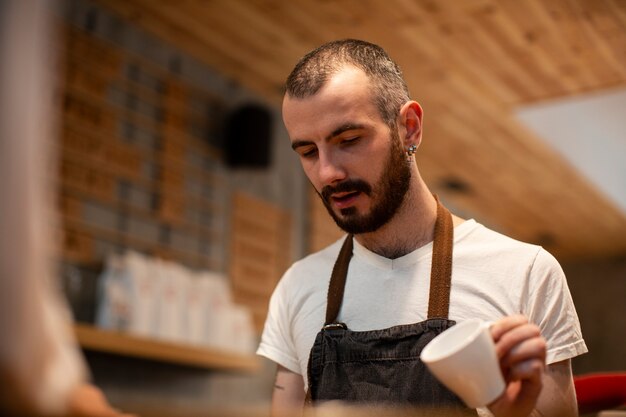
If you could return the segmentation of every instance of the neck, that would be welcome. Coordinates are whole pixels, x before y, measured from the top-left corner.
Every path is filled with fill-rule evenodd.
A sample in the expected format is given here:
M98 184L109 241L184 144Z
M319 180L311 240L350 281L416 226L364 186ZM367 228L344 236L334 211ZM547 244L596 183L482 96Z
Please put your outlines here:
M403 203L394 217L386 224L374 232L355 235L355 239L362 245L371 251L387 258L395 259L413 251L433 241L437 209L436 201L422 180L418 176L413 182L406 195Z

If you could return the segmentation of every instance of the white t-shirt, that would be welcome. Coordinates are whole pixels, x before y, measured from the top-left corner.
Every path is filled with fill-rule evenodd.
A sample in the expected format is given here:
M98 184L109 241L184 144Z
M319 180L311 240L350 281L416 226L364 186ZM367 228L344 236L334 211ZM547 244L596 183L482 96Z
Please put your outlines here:
M540 327L542 334L547 341L547 364L553 363L585 353L587 349L581 334L580 326L564 274L557 261L541 247L520 242L488 229L472 219L455 227L454 234L453 263L449 318L458 322L471 318L494 320L513 314L523 314ZM427 318L432 248L432 242L400 258L391 260L371 252L355 240L353 254L348 271L343 302L338 318L352 330L358 331L382 329L397 325L420 322ZM332 269L344 238L330 246L295 263L283 276L271 297L268 315L257 353L303 376L306 390L308 357L316 335L324 324L327 292Z

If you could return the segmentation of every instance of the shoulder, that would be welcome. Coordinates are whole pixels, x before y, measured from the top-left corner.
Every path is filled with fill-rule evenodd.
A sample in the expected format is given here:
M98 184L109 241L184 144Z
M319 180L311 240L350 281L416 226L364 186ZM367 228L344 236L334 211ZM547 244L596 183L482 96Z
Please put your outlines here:
M487 249L490 251L499 251L504 252L511 251L520 252L518 251L537 252L541 246L539 246L521 241L491 229L473 220L468 220L455 229L455 234L458 230L459 237L457 242L461 245L479 249Z
M283 275L273 293L271 298L266 328L271 329L275 322L289 325L290 330L282 330L285 334L295 331L289 338L296 340L311 328L316 331L323 325L324 311L326 304L326 296L331 273L334 263L343 241L341 239L321 250L309 255L293 264ZM306 349L311 349L309 344Z
M331 270L337 257L342 244L345 238L345 236L319 251L311 254L297 261L289 268L288 273L292 275L308 274L312 272L318 274L323 271L319 270L325 268Z
M555 258L541 246L524 242L505 235L489 228L473 220L468 220L454 230L459 234L455 236L454 257L454 266L463 269L491 273L501 277L506 277L508 281L513 277L528 277L532 275L562 275L561 267Z
M491 229L473 220L468 220L457 228L460 236L455 239L455 254L464 255L471 254L472 257L480 259L494 259L509 260L512 256L519 262L524 261L531 264L535 262L535 258L540 254L544 255L543 258L548 258L551 256L540 246L524 242L513 238Z
M278 284L278 288L288 292L299 291L308 291L313 290L320 286L326 287L328 283L332 269L342 244L345 238L345 236L320 251L311 254L295 262L285 273Z

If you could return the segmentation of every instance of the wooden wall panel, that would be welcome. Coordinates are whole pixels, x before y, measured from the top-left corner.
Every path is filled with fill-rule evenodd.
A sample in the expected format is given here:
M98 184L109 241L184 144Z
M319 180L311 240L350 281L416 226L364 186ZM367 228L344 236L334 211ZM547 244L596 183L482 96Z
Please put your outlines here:
M235 302L249 307L253 313L255 327L258 331L262 330L270 297L279 279L289 266L291 258L292 238L292 217L289 212L273 204L244 193L238 192L233 195L231 248L230 255L230 277Z
M345 234L335 223L312 186L310 186L308 196L309 217L308 232L308 252L312 253L324 248L333 243Z

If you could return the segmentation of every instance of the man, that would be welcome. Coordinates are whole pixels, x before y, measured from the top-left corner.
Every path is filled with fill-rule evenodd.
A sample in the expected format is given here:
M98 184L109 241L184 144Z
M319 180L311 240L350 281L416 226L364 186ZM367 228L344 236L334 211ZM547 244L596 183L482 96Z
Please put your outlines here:
M459 321L474 317L494 322L491 331L507 386L503 394L479 413L500 416L575 415L577 411L569 359L587 351L565 279L557 262L542 248L512 240L473 221L451 216L430 192L421 177L413 156L422 139L423 111L417 102L411 100L399 68L380 47L357 39L327 43L303 57L288 77L282 115L294 150L299 155L304 171L337 224L349 234L346 238L294 264L284 275L271 298L269 312L258 353L278 363L272 406L274 415L295 412L307 401L343 400L353 403L407 404L425 407L462 407L461 401L439 384L419 360L420 349L434 336Z

